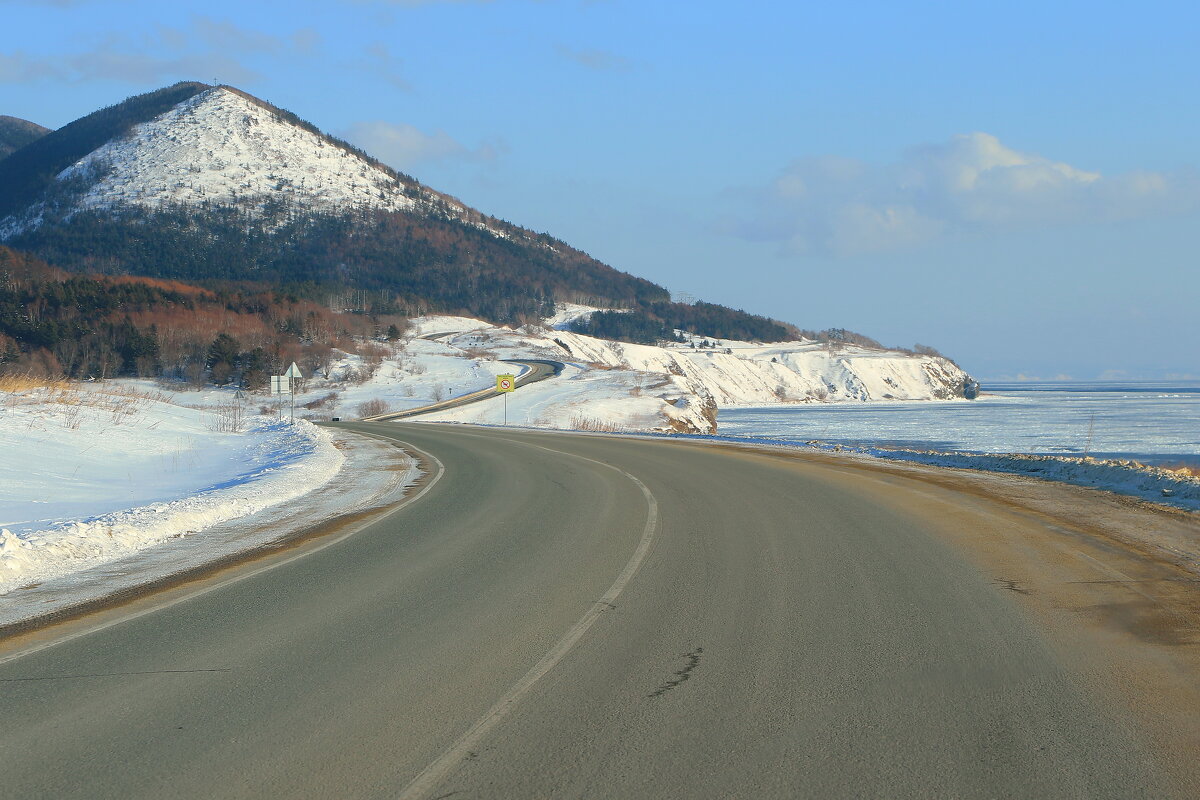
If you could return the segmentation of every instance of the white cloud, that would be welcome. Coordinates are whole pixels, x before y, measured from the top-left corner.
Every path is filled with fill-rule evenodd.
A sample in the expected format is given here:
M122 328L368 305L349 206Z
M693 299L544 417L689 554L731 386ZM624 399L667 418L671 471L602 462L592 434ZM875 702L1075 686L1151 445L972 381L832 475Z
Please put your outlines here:
M792 251L847 255L916 245L945 234L1119 220L1181 212L1200 206L1200 181L1194 173L1133 172L1109 177L1040 156L1012 150L986 132L953 136L948 142L911 148L895 163L879 165L833 156L797 160L767 186L750 192L755 214L749 219L733 219L725 229L746 238L779 242Z
M229 20L219 20L203 16L197 16L192 19L191 30L192 35L206 46L226 51L274 53L284 49L284 42L278 37L238 26Z
M290 53L304 55L320 45L320 35L311 29L298 29L287 39L241 27L231 22L195 15L186 29L159 25L143 35L110 34L98 39L90 50L62 56L32 56L19 51L0 54L0 83L18 83L36 80L84 81L95 80L115 80L138 84L152 84L174 79L213 81L234 84L255 82L261 75L241 61L240 56L265 55L279 57Z
M344 138L390 166L404 171L419 163L450 159L484 161L494 160L502 148L498 145L486 143L474 149L467 147L441 129L430 135L409 124L398 124L379 121L364 121L355 124L341 134Z
M359 61L358 66L365 71L374 75L398 90L411 91L411 85L403 76L403 61L392 54L390 48L382 42L375 42L364 49L364 58Z
M107 79L124 81L136 84L143 83L157 84L173 79L199 79L231 84L249 83L258 80L261 75L234 58L212 53L201 53L176 57L162 57L146 53L125 51L117 48L104 47L91 52L71 57L65 61L69 68L68 77L73 80Z
M22 83L33 80L58 78L62 76L62 69L53 61L32 56L20 51L8 53L0 53L0 83Z
M404 7L417 7L429 5L460 4L490 4L495 0L349 0L352 4L361 5L374 5L374 4Z
M560 56L588 69L599 71L629 71L633 66L633 62L623 56L609 51L597 49L574 49L561 45L557 49Z

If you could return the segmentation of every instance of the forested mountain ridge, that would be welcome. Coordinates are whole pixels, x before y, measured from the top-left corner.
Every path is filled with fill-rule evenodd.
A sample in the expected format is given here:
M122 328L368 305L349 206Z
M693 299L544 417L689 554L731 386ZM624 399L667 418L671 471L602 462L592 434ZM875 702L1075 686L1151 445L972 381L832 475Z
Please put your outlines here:
M24 119L0 114L0 160L6 158L9 154L35 141L51 131L49 129Z
M286 111L236 89L191 82L140 95L76 120L0 161L0 240L72 272L140 275L203 283L248 280L281 287L306 287L310 298L346 289L371 289L375 313L449 312L505 323L535 321L552 313L555 301L633 310L634 315L613 322L611 336L643 338L681 326L704 335L759 331L782 337L794 336L795 328L713 304L698 311L672 302L666 289L608 266L559 240L483 214L396 171Z

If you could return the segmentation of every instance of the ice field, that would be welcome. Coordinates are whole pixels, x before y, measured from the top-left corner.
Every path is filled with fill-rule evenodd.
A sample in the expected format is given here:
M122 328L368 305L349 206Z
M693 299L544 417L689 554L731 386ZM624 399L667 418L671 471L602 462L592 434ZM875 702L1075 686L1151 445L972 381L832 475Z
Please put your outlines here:
M820 404L722 409L717 417L721 435L765 437L875 447L898 447L959 452L1088 455L1100 458L1130 458L1149 464L1200 464L1200 381L1169 383L1034 383L984 385L984 394L974 401L939 401L919 403L880 402L845 404Z

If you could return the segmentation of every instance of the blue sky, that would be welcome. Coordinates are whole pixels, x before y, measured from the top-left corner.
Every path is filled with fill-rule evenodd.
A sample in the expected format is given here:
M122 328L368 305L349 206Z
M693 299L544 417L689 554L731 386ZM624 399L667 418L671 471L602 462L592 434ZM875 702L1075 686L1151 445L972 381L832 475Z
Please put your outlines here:
M608 263L693 296L784 319L806 328L847 327L894 345L932 344L984 379L1200 376L1200 103L1199 10L1191 3L842 3L579 0L354 0L318 2L141 2L137 0L0 0L0 112L55 127L125 97L184 79L231 83L289 110L485 212L559 237Z

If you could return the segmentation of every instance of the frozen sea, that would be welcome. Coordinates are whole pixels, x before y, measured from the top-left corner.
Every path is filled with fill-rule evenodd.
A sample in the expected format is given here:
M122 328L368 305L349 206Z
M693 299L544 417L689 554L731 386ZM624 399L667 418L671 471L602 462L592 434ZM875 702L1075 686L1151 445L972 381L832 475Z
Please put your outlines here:
M975 401L881 402L721 409L718 420L721 435L775 438L794 441L813 440L860 447L892 447L972 453L1025 453L1133 459L1149 464L1200 464L1200 381L1183 382L1125 383L1096 382L985 384L980 397Z

